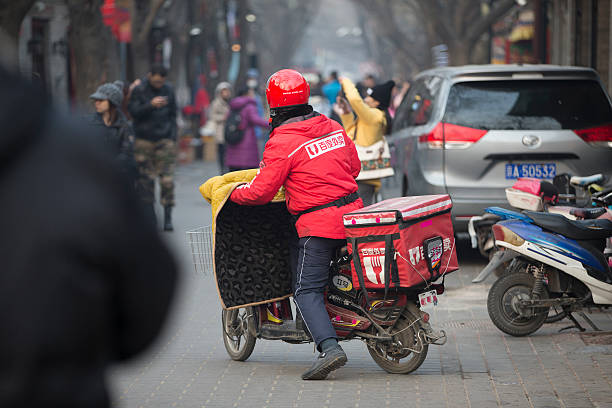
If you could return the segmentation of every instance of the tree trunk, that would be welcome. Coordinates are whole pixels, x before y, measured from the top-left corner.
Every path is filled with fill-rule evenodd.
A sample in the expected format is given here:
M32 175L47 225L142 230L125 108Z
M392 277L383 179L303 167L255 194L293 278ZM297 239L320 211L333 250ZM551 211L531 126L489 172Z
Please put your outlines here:
M131 44L133 64L133 73L135 78L140 78L149 71L151 60L149 44L149 35L155 18L159 10L163 4L165 0L131 0L130 5L132 36L132 44Z
M170 36L172 43L171 63L169 74L169 80L175 89L179 106L183 106L190 103L190 86L188 73L189 56L189 30L190 26L189 22L188 13L192 12L190 2L186 1L174 2L169 14L170 32Z
M249 65L249 58L247 46L250 34L250 23L246 21L246 17L249 7L249 0L243 0L238 2L238 6L236 12L236 24L238 25L240 34L239 43L241 47L240 58L240 66L237 78L236 83L239 87L246 85L246 76Z
M470 63L471 46L464 41L460 39L456 41L451 41L447 44L448 48L449 60L449 65L455 66L466 65Z
M141 78L149 72L150 68L150 58L148 40L143 43L133 41L131 45L133 66L133 78Z
M0 0L0 36L3 32L6 37L5 41L9 44L2 43L2 58L0 62L9 65L18 66L18 46L20 30L23 20L36 0L23 0L19 1L11 0Z
M71 21L70 38L70 43L74 56L75 71L72 75L75 79L76 103L80 106L85 106L89 101L89 96L100 84L118 79L119 73L119 58L116 43L107 27L103 25L100 7L104 0L66 0Z

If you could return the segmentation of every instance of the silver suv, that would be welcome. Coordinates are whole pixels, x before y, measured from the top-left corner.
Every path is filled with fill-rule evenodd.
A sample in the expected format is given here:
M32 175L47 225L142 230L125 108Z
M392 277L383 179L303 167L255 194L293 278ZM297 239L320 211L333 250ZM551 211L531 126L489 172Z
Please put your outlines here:
M402 195L417 195L449 193L453 200L453 223L457 232L465 232L470 217L482 214L485 207L495 205L507 206L504 190L520 177L551 179L558 174L566 173L584 176L597 173L612 175L612 111L610 98L605 91L596 72L588 68L541 65L486 65L437 68L420 73L396 113L390 140L396 159L396 172L402 176Z

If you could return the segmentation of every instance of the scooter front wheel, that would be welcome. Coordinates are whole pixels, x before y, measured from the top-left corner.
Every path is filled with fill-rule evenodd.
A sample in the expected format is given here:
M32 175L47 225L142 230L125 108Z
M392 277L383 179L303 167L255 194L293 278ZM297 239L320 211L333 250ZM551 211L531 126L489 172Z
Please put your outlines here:
M538 330L544 323L548 315L548 307L529 308L521 306L522 301L527 300L531 300L531 292L535 282L533 275L527 273L519 272L504 275L493 284L488 294L487 307L490 318L497 328L506 333L513 336L526 336ZM541 299L548 299L548 293L545 287L542 287Z
M252 353L256 343L256 339L253 334L255 321L253 308L247 307L238 309L222 311L222 324L224 345L228 354L232 360L239 361L244 361L249 358Z

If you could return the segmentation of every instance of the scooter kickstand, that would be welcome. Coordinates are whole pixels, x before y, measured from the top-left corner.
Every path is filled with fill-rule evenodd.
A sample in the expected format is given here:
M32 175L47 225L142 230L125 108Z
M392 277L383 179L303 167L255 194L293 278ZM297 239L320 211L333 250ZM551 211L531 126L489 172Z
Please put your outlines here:
M603 331L597 326L596 326L594 322L583 312L579 312L578 314L596 331Z
M576 328L581 332L583 332L587 330L582 326L580 324L575 318L571 312L569 312L568 311L567 316L574 324L574 326L570 326L562 328L558 331L560 332L571 329Z

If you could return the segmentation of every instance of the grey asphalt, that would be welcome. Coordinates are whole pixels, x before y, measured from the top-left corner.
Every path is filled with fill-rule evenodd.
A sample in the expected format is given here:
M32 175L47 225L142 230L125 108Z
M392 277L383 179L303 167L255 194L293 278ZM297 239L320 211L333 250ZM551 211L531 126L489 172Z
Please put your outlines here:
M181 264L182 278L174 307L163 332L154 346L140 357L108 372L114 407L131 407L385 407L612 407L612 332L593 335L559 331L568 322L546 325L530 337L516 338L505 335L492 325L486 310L486 297L491 280L475 286L469 282L485 264L464 242L459 247L460 271L447 276L447 292L440 299L440 303L431 313L431 324L447 332L449 339L444 346L431 346L425 363L414 373L407 375L390 375L378 367L370 357L364 344L358 341L343 343L349 359L346 366L332 374L327 381L309 382L300 380L300 374L308 368L316 356L311 345L291 345L283 342L259 340L251 357L245 362L234 362L227 357L221 337L220 306L212 277L194 273L184 231L211 223L211 209L196 188L217 170L213 163L198 163L177 167L177 206L175 210L175 232L164 234ZM612 313L593 311L591 318L605 330L612 331ZM385 197L398 195L398 186L391 183Z

